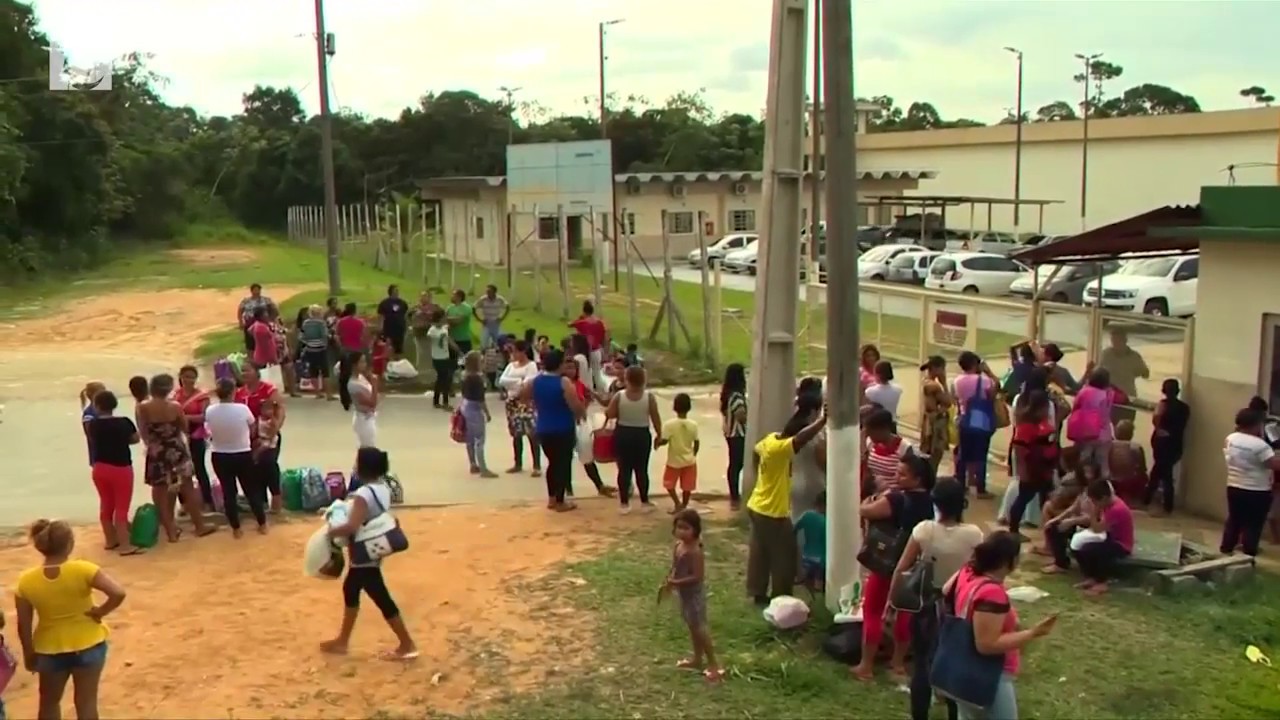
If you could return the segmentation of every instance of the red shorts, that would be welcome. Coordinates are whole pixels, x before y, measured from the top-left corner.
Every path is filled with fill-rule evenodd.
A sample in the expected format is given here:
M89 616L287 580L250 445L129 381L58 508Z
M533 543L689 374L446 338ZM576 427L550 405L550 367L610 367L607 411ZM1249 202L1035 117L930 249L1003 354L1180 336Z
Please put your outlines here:
M678 485L682 492L692 492L696 489L697 479L697 465L693 465L679 468L668 466L664 469L663 479L663 487L667 490L674 490Z

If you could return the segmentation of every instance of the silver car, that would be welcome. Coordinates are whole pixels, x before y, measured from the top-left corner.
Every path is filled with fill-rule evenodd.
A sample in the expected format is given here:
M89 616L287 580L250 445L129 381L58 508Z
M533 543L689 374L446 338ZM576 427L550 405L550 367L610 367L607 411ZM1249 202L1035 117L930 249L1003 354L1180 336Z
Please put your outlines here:
M890 261L884 281L890 282L918 285L923 285L928 273L928 269L933 260L943 253L935 251L914 251L902 253Z
M721 238L706 248L706 256L713 265L722 261L727 254L746 248L748 244L759 238L756 233L732 233ZM692 250L687 257L689 264L695 267L701 267L703 260L701 250Z

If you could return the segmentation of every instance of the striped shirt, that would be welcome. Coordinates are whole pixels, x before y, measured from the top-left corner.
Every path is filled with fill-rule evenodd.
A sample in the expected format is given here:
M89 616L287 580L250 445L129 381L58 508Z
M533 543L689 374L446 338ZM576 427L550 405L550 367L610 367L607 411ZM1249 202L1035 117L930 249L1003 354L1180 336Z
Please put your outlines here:
M745 415L747 404L745 395L740 392L732 392L728 399L724 425L725 437L744 437L746 430L745 423L738 420L738 415Z
M899 466L901 458L913 450L912 445L903 438L897 438L889 443L875 443L868 440L865 448L866 468L872 482L873 492L878 493L896 484Z

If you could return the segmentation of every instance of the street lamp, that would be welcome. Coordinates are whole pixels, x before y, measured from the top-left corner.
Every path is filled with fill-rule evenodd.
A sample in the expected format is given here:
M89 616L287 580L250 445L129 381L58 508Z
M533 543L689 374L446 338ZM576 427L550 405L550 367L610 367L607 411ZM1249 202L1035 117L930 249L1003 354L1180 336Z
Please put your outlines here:
M1014 205L1013 209L1015 234L1021 232L1020 215L1022 155L1023 137L1023 71L1024 59L1023 52L1015 48L1006 46L1004 50L1011 53L1015 56L1017 65L1016 80L1016 103L1015 112L1016 124L1015 147L1014 188Z
M1088 124L1091 105L1090 98L1090 84L1092 65L1102 57L1102 53L1085 54L1076 53L1075 58L1083 62L1084 70L1082 85L1084 89L1083 94L1084 102L1082 108L1082 145L1081 166L1080 211L1081 231L1086 231L1087 203L1088 141L1089 143Z
M513 138L515 123L513 98L514 94L522 90L522 87L514 87L500 86L499 91L505 94L508 113L508 136L507 145L513 144Z
M625 19L614 19L598 23L599 77L599 114L601 133L601 137L607 139L606 78L605 32L607 27L622 23Z

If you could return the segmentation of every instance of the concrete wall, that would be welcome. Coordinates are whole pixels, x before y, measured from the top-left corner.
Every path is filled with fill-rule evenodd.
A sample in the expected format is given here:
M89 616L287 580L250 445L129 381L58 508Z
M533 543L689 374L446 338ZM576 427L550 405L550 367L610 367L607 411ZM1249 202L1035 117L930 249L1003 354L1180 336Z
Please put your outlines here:
M1192 411L1183 470L1184 499L1179 503L1192 512L1218 518L1225 517L1225 471L1222 453L1223 437L1234 429L1234 416L1256 393L1266 397L1272 368L1264 366L1264 315L1280 313L1280 295L1269 291L1280 268L1280 245L1263 241L1229 241L1207 240L1202 244L1191 384L1187 399Z

